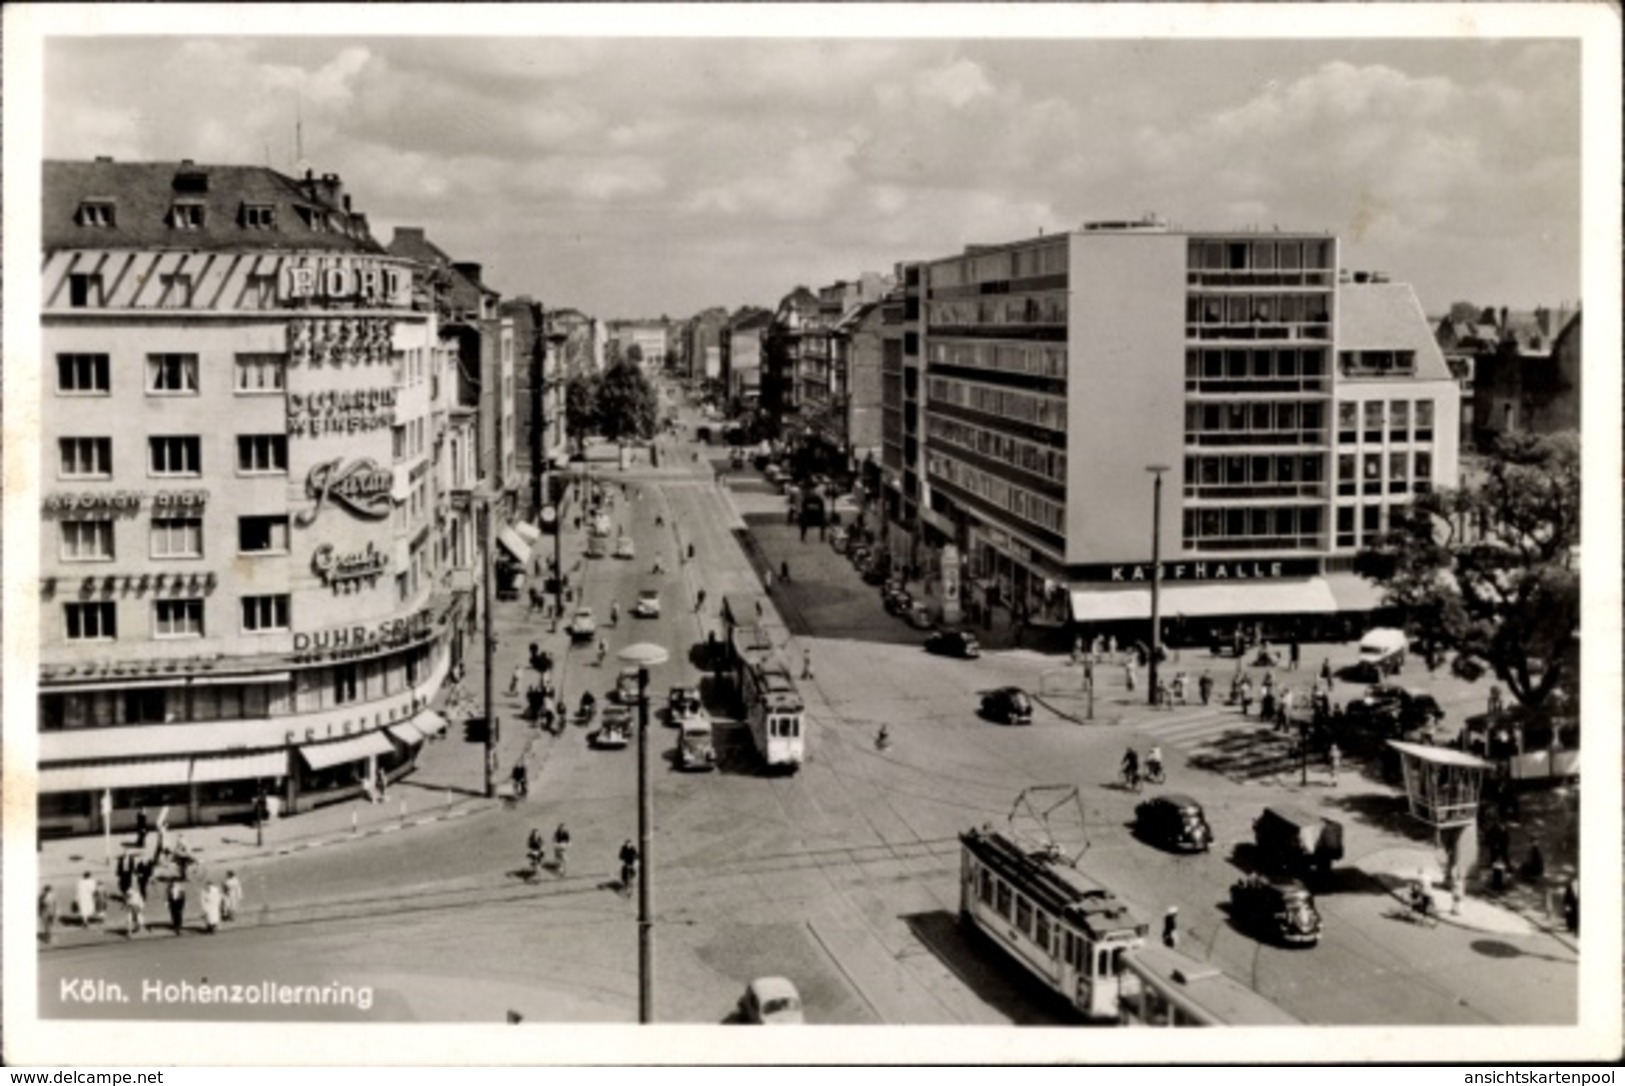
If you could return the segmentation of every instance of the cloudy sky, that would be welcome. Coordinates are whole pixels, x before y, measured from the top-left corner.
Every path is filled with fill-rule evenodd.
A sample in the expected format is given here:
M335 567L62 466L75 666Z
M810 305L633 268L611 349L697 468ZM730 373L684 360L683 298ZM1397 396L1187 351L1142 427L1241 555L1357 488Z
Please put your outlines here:
M1153 210L1180 226L1330 229L1343 237L1345 265L1383 270L1415 285L1429 313L1460 299L1519 308L1580 298L1580 47L1574 40L1151 40L846 37L835 39L382 36L368 36L49 37L44 41L43 153L48 157L263 163L294 171L296 117L302 118L302 157L319 172L338 172L385 242L396 225L420 225L455 258L481 262L493 287L606 316L687 315L709 305L771 304L798 284L816 286L907 259L948 255L969 242L1004 241Z

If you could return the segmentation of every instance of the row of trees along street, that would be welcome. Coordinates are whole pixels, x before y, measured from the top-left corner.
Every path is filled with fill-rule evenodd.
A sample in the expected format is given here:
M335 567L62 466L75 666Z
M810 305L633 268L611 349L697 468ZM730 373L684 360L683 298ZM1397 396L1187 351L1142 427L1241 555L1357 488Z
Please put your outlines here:
M647 441L655 435L658 421L658 403L655 390L644 373L640 348L634 345L629 348L625 357L611 364L602 374L578 374L571 377L566 386L566 424L579 449L583 448L586 436L595 433L610 441Z
M1530 715L1549 718L1575 710L1579 676L1580 447L1577 433L1547 435L1517 433L1504 436L1474 472L1464 474L1463 487L1419 494L1409 507L1395 507L1389 533L1357 558L1356 570L1382 587L1388 603L1405 609L1416 641L1431 655L1450 653L1453 672L1471 681L1490 671Z

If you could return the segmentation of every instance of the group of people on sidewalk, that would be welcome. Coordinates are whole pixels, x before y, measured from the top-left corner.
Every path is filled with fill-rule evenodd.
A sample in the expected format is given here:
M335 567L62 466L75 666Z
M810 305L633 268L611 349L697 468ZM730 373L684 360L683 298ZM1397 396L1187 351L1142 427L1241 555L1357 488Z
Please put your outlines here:
M145 844L151 829L145 810L138 811L135 841L124 844L116 862L112 890L87 869L75 883L69 916L81 928L100 922L109 932L108 920L114 901L123 905L125 912L124 934L128 939L147 931L146 912L152 883L164 882L163 898L172 931L179 936L185 928L189 887L197 862L179 835L169 840L166 808L159 814L154 850L148 855ZM221 882L204 878L199 900L204 932L212 933L239 913L243 899L243 886L234 869ZM55 886L48 881L41 889L37 905L41 940L48 945L54 942L56 926L63 921Z

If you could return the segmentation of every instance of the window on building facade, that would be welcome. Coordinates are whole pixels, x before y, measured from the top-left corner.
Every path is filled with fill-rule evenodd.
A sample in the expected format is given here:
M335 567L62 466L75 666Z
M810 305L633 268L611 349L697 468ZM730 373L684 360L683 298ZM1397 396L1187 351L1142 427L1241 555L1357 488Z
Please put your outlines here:
M161 353L147 355L147 390L149 394L196 395L199 391L199 360L197 354Z
M104 289L102 276L97 273L72 273L69 277L69 303L71 308L98 308L105 305Z
M1363 468L1362 472L1363 486L1363 492L1367 494L1380 493L1382 476L1381 453L1365 453L1363 459Z
M405 460L408 452L407 443L407 427L404 423L392 427L393 458L397 462Z
M104 395L110 393L110 361L108 355L92 353L57 354L58 394Z
M192 307L193 280L191 275L186 273L167 273L160 275L160 291L158 303L160 308L170 308L183 309Z
M170 213L170 225L177 229L200 229L206 225L206 206L200 201L176 201L172 206Z
M1414 440L1420 442L1428 442L1433 440L1434 404L1432 400L1420 400L1415 403L1415 429Z
M1361 506L1361 527L1364 538L1363 544L1369 546L1381 531L1381 519L1382 507L1375 502Z
M1355 443L1358 439L1358 404L1351 402L1339 402L1338 407L1338 427L1340 443Z
M274 229L276 224L275 213L275 206L271 204L253 204L245 203L242 208L241 219L243 227L250 229L268 230Z
M59 452L60 460L59 475L63 478L109 478L112 474L111 437L69 437L59 439Z
M282 631L289 628L289 596L285 594L275 595L250 596L242 598L242 628L245 633Z
M149 451L149 473L156 476L195 476L201 474L201 442L197 436L157 436L148 439Z
M116 226L116 205L113 200L84 200L80 205L77 216L77 223L82 226L107 228Z
M204 601L199 598L186 599L167 599L154 601L154 636L161 638L202 637L204 632Z
M160 724L168 720L168 702L167 691L160 689L137 689L124 691L122 699L123 705L122 722L127 725Z
M116 639L117 614L116 603L112 601L94 601L64 604L65 636L68 641L100 641Z
M1402 451L1397 451L1389 453L1388 488L1389 493L1403 493L1409 490L1407 464L1409 454Z
M1355 523L1355 506L1338 506L1336 515L1337 531L1336 546L1341 547L1352 547L1356 545Z
M87 519L83 520L65 520L60 522L60 538L59 557L64 561L76 562L112 560L115 556L114 545L114 522L109 519Z
M277 353L263 353L245 352L234 355L234 387L236 392L242 394L275 393L283 391L285 387L286 354Z
M239 536L238 551L247 554L278 554L287 552L289 545L289 518L285 515L251 515L238 518Z
M1390 440L1397 442L1403 442L1409 440L1409 402L1402 400L1390 401L1388 414Z
M152 558L198 558L203 556L203 520L198 517L167 517L154 519L151 524L150 545L149 553Z
M1414 455L1413 487L1416 492L1425 492L1431 490L1432 464L1432 453L1428 451L1417 451Z
M238 471L243 474L278 474L287 472L287 440L284 434L238 435Z
M335 704L343 705L358 700L359 694L359 670L356 664L342 664L333 668Z

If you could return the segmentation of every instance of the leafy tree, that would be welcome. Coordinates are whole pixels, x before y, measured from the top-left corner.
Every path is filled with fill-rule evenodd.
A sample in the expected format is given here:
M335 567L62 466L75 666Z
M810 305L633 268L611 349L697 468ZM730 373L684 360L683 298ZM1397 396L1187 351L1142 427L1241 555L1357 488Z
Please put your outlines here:
M624 353L624 360L633 365L641 365L644 360L644 356L642 348L640 344L634 343L627 347Z
M1481 312L1480 307L1473 302L1457 301L1450 305L1448 313L1448 319L1453 322L1462 322L1471 323L1477 321Z
M584 447L585 439L588 434L597 430L599 425L599 391L597 378L590 374L583 373L571 376L566 386L566 423L569 434L573 435L579 448Z
M608 368L601 381L598 392L598 419L600 431L609 440L635 439L646 440L654 436L658 415L655 391L637 363L629 359Z
M1455 653L1453 671L1471 680L1488 668L1523 706L1538 710L1557 689L1571 696L1577 686L1580 609L1578 554L1580 525L1579 446L1577 434L1537 435L1517 433L1502 437L1487 459L1483 477L1460 488L1418 495L1410 508L1395 508L1390 532L1358 557L1355 569L1384 588L1387 603L1404 608L1422 644Z

